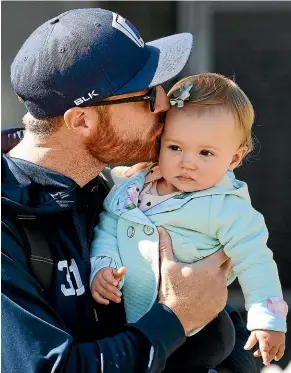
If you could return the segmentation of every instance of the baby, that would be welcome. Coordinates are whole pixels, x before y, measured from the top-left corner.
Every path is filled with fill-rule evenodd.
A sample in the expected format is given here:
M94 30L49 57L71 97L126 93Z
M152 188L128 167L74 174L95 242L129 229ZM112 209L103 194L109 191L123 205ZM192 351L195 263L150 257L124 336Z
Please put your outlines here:
M283 299L277 268L271 251L266 244L268 235L263 216L252 207L246 183L236 180L233 172L252 149L251 129L254 119L253 107L244 92L231 80L217 74L208 73L187 77L176 84L168 94L172 108L167 112L164 130L162 137L158 164L153 164L128 179L124 176L124 167L117 167L111 172L116 185L104 202L105 211L101 214L99 226L95 228L95 234L91 250L91 288L93 299L102 304L108 304L109 299L119 303L122 289L127 321L135 322L149 310L157 299L159 278L158 226L163 226L170 234L176 259L181 262L192 263L223 249L233 262L233 272L229 279L230 284L237 276L243 291L248 317L247 327L252 332L244 348L251 349L258 341L259 347L254 356L261 356L266 366L274 359L278 360L284 355L287 307ZM191 335L196 334L199 330L192 331Z

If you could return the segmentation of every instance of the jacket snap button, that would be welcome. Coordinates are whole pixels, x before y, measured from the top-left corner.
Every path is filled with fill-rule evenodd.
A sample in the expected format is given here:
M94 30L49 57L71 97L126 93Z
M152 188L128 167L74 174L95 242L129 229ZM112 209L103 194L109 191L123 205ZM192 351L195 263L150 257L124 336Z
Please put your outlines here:
M131 227L128 227L127 231L127 235L130 239L131 238L134 236L135 232L135 230L133 226L129 226Z
M144 233L147 235L152 235L154 232L154 228L150 226L146 225L145 225L143 229Z

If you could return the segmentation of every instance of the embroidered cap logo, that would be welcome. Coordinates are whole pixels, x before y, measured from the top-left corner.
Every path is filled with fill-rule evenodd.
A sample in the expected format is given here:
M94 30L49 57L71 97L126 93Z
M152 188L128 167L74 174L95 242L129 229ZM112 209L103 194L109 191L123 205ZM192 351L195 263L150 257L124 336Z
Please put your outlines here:
M112 27L116 28L117 29L132 40L135 44L142 48L144 47L144 42L140 35L138 31L129 21L125 19L121 16L116 13L113 13Z

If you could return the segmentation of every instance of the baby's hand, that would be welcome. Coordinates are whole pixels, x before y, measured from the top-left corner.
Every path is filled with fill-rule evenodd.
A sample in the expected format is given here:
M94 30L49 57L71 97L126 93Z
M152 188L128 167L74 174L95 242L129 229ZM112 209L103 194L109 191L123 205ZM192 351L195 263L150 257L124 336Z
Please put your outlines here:
M113 268L109 267L105 267L98 271L95 276L92 282L91 287L91 294L95 301L101 304L108 305L110 299L116 303L120 303L122 293L116 288L119 282L126 272L126 268L122 267L117 270Z
M255 357L259 357L262 356L265 365L269 365L274 358L277 362L281 359L284 354L285 346L285 333L277 331L265 330L253 330L244 348L247 350L249 350L256 345L257 341L259 344L259 348L254 354Z

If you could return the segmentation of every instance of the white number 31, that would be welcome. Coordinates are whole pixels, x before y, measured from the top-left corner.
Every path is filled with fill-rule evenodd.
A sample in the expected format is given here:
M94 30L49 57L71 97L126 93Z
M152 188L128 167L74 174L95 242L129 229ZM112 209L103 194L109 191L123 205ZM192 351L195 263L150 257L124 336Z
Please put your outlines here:
M82 282L78 268L74 259L71 259L71 264L72 265L68 266L68 261L65 260L58 263L58 270L61 271L66 271L66 276L67 284L63 284L61 285L61 289L62 293L66 296L76 295L78 296L82 295L85 291L85 289L82 283ZM71 274L69 273L72 273L74 277L77 287L77 289L74 288L71 278Z

